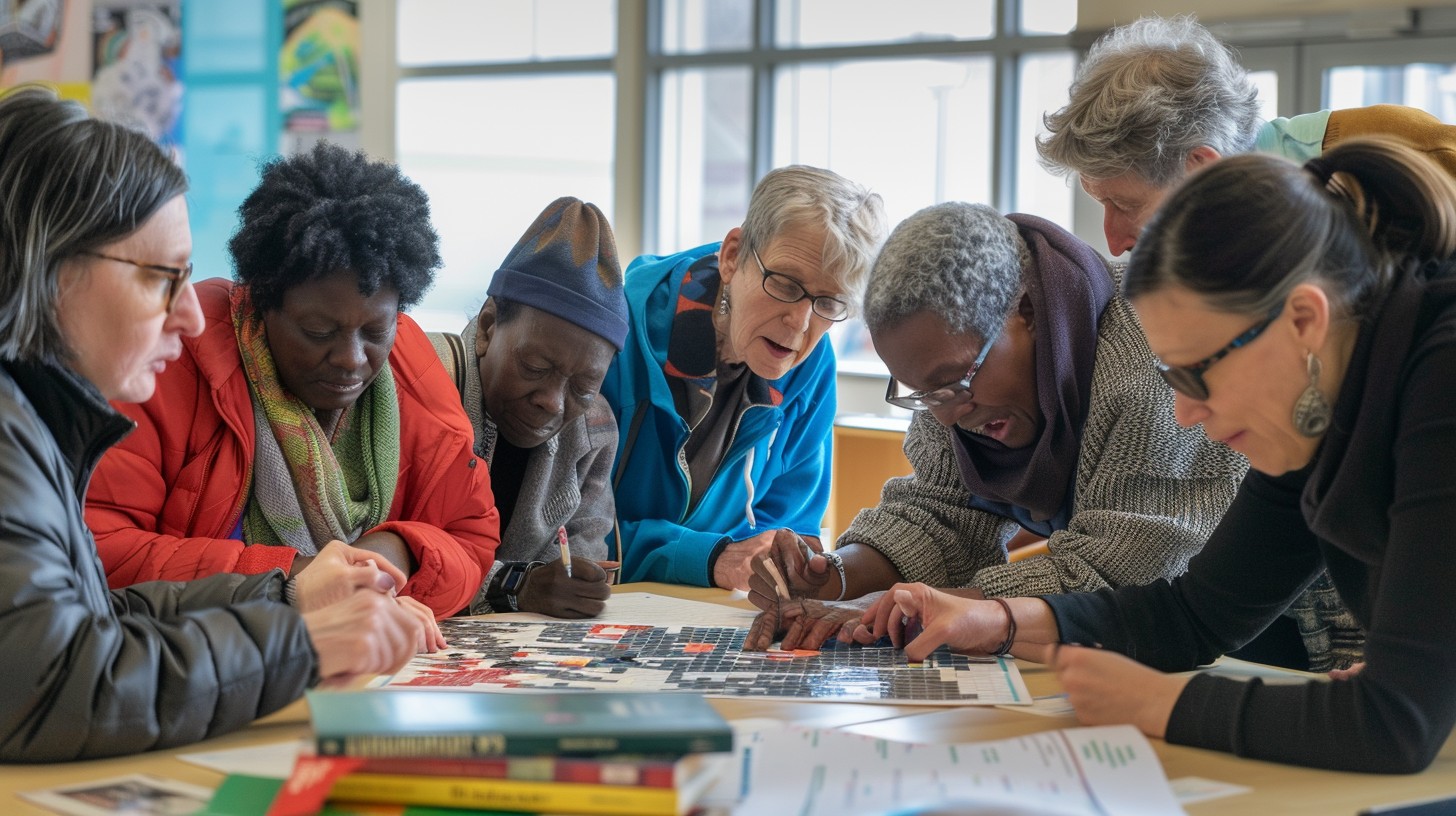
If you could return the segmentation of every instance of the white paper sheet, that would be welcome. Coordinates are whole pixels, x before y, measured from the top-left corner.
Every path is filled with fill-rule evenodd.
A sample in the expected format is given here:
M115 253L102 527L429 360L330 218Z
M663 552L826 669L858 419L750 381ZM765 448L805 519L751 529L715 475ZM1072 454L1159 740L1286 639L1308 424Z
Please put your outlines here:
M615 593L607 600L605 611L593 621L662 626L690 624L705 626L749 627L756 615L756 611L714 603L688 600L642 592ZM493 620L531 622L547 622L559 619L536 613L502 613L489 616Z
M735 813L795 812L810 816L850 813L887 813L928 807L939 813L985 812L992 805L1000 812L1052 814L1183 814L1152 749L1141 733L1128 725L1050 731L1007 740L949 745L900 743L828 730L791 727L754 732L738 740L735 763L745 771L737 781L745 797L732 806ZM711 804L724 805L728 784L714 789Z
M268 743L240 748L179 754L178 759L225 774L242 774L254 776L284 779L291 775L297 754L312 743L312 739Z

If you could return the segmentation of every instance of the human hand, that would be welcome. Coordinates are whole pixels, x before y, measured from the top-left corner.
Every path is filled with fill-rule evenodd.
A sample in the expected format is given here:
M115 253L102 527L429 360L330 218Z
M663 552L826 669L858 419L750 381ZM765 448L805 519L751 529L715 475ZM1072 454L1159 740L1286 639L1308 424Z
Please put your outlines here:
M1360 673L1366 665L1364 661L1360 661L1353 664L1347 668L1343 669L1335 669L1330 671L1329 675L1332 680L1350 680Z
M828 583L832 570L828 560L806 539L787 529L774 530L774 536L767 553L751 562L752 571L748 582L749 600L760 609L769 610L782 599L774 573L783 579L789 598L821 598L821 594ZM817 544L819 539L813 539L813 544Z
M846 637L842 629L841 639L869 644L888 634L893 645L904 650L908 659L919 662L941 645L949 646L954 652L989 653L1004 640L1007 624L1005 612L998 603L952 596L920 583L895 585L862 614L860 623Z
M847 604L800 598L782 603L774 608L760 612L751 625L742 647L749 651L761 651L769 648L777 637L782 636L780 648L785 650L802 649L819 649L824 643L838 634L845 625L858 625L863 610Z
M372 553L335 540L328 543L308 565L294 576L297 604L300 611L306 613L343 600L359 589L370 589L380 593L393 594L404 584L404 577L397 568Z
M448 648L448 643L444 637L435 618L433 610L417 600L408 596L398 596L394 599L405 611L417 618L420 624L420 638L416 648L419 653L426 653L438 651Z
M1163 739L1173 707L1190 678L1186 676L1167 675L1142 665L1120 654L1100 649L1062 644L1053 651L1052 664L1080 723L1085 725L1132 724L1149 736Z
M530 571L517 595L518 608L524 612L536 612L560 618L588 618L600 615L611 592L608 573L595 561L584 557L572 556L572 576L567 576L564 566L560 560L548 561Z
M712 578L715 586L732 590L749 590L749 580L753 570L753 562L768 552L780 530L772 528L750 538L729 543L719 555L714 565Z
M422 623L418 615L392 597L366 589L357 589L343 599L303 614L303 621L319 659L318 672L321 679L334 686L356 676L395 672L405 664L424 640Z

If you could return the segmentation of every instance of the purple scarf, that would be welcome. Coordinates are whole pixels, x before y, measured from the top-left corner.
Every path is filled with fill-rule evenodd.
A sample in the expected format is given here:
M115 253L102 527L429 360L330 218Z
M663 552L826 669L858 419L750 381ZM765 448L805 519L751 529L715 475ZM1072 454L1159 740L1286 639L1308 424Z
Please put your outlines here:
M1025 274L1024 283L1034 311L1035 372L1038 400L1045 426L1033 445L1011 450L992 439L952 432L953 446L967 489L977 497L1026 509L1038 522L1052 519L1064 508L1076 470L1082 433L1087 417L1100 318L1114 294L1114 283L1102 257L1088 245L1049 221L1031 215L1013 214L1007 217L1015 223L1032 257Z

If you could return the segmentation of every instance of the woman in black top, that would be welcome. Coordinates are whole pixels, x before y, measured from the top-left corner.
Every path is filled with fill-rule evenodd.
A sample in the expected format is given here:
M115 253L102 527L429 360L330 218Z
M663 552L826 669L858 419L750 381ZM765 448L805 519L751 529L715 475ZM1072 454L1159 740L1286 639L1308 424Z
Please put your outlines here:
M1139 241L1123 285L1177 394L1177 417L1247 456L1253 468L1225 518L1186 574L1170 583L1002 602L955 599L920 585L901 585L870 611L853 637L902 636L905 618L918 618L925 631L905 646L914 660L941 644L972 651L1011 650L1015 655L1052 662L1084 724L1131 722L1153 737L1262 759L1343 770L1395 773L1422 771L1435 758L1456 722L1456 621L1449 601L1456 589L1456 562L1448 542L1456 520L1456 418L1448 398L1456 367L1456 184L1430 160L1395 142L1351 141L1302 166L1262 154L1229 158L1196 175L1172 197ZM1366 663L1325 682L1274 685L1206 675L1164 675L1202 665L1250 640L1323 568L1327 568L1345 602L1367 630Z

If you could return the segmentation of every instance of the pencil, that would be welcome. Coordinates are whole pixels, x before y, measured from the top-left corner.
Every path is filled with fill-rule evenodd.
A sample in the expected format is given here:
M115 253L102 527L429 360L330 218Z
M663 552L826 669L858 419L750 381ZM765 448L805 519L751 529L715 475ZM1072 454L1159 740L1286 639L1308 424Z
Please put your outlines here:
M572 578L572 570L571 557L568 542L567 533L564 526L560 526L557 532L557 536L561 558L565 573L568 578Z
M762 562L766 569L770 574L774 582L777 595L783 600L789 600L790 596L784 580L780 572L771 557L765 557Z

